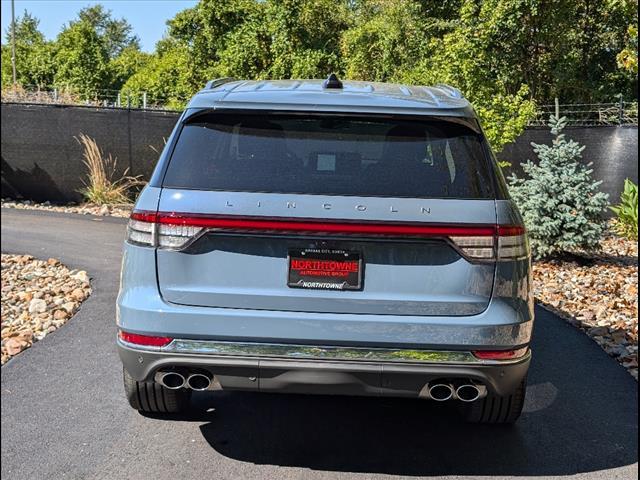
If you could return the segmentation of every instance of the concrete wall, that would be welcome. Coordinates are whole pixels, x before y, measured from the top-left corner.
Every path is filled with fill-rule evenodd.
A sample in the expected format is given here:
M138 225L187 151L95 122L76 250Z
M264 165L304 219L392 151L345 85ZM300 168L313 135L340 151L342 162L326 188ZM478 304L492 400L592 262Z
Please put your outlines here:
M20 197L40 201L48 200L58 202L81 199L78 191L83 185L86 169L82 162L82 149L74 137L82 133L94 138L105 153L117 158L118 174L129 168L129 175L141 175L148 180L164 144L179 116L177 112L169 112L66 106L15 104L2 104L1 112L2 180L2 197ZM566 134L586 146L583 160L594 162L594 176L603 181L602 189L611 195L611 200L616 202L626 177L638 182L638 127L581 127L566 129ZM530 142L550 143L552 138L547 128L532 128L526 130L516 142L507 146L498 158L512 162L512 167L508 171L520 172L519 164L529 159L536 160Z

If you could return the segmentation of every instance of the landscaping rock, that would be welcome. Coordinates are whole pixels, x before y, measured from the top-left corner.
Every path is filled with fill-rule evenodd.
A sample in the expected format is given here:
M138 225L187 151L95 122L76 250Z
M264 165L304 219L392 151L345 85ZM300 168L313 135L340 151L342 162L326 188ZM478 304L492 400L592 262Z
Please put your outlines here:
M42 210L89 215L104 216L129 217L133 206L129 204L109 205L99 205L86 203L79 205L72 204L60 205L53 205L49 202L39 203L28 201L23 201L7 199L2 199L0 206L3 208L10 208L34 210Z
M33 341L38 341L64 324L80 306L81 302L89 296L91 289L88 274L83 271L71 271L55 259L39 260L27 255L3 255L1 257L2 278L1 319L1 363L5 363L13 356L32 345Z
M82 301L85 297L85 293L82 288L76 288L71 292L71 296L74 300L78 301Z
M90 283L90 280L88 275L87 272L83 271L79 271L72 275L72 278L81 282L82 283L86 284Z
M41 313L45 311L47 307L47 305L45 301L39 298L33 298L29 304L28 309L29 313Z
M66 310L67 312L72 313L76 306L76 303L74 302L67 302L63 304L62 303L62 308Z

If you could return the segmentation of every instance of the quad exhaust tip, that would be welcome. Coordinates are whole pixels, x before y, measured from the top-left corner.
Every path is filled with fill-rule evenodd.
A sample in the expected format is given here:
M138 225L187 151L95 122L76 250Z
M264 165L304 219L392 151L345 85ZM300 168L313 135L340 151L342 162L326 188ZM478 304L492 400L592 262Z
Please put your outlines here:
M438 383L433 385L429 386L428 392L431 399L439 402L446 401L452 398L454 393L453 387L451 385L442 383Z
M442 402L454 399L470 403L486 396L487 391L486 386L469 382L459 383L454 387L454 382L440 381L426 386L426 397L435 401ZM164 387L172 390L176 390L182 388L187 388L197 391L203 391L213 389L220 389L220 385L210 374L195 372L190 374L186 377L182 373L174 371L160 371L155 374L155 381Z
M185 377L181 374L177 372L158 372L156 375L156 381L165 387L172 390L176 390L184 387L186 382Z
M199 373L195 373L188 376L187 381L187 386L193 390L200 391L208 390L211 385L211 378L204 374Z
M175 390L182 388L188 388L196 391L217 390L222 388L214 377L207 373L198 372L188 373L189 372L183 373L176 371L160 371L155 374L154 378L157 383L168 389Z
M473 402L479 399L481 395L481 392L477 385L471 384L463 384L458 387L455 392L457 399L463 402Z
M420 395L421 397L430 399L435 401L442 402L450 400L459 400L463 402L473 402L486 396L487 392L486 386L469 380L464 381L456 380L437 380L436 382L430 383L424 388Z

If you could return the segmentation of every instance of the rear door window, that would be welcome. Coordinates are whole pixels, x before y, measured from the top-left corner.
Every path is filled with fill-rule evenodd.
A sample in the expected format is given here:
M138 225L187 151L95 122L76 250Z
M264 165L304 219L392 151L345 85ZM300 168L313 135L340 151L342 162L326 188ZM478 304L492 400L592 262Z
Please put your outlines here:
M223 191L230 191L425 198L466 198L477 199L494 198L490 164L482 136L462 124L445 121L414 121L323 115L251 115L205 114L190 120L183 126L165 175L163 186L170 188Z

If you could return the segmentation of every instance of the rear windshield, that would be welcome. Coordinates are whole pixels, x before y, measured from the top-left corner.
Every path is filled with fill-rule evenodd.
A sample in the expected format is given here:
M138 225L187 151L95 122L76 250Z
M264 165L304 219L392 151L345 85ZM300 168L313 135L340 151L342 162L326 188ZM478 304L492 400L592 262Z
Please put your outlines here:
M359 118L343 116L247 115L208 114L200 116L184 125L169 163L163 183L164 187L203 190L426 198L494 198L491 171L481 136L463 125L444 121L417 122L392 119Z

